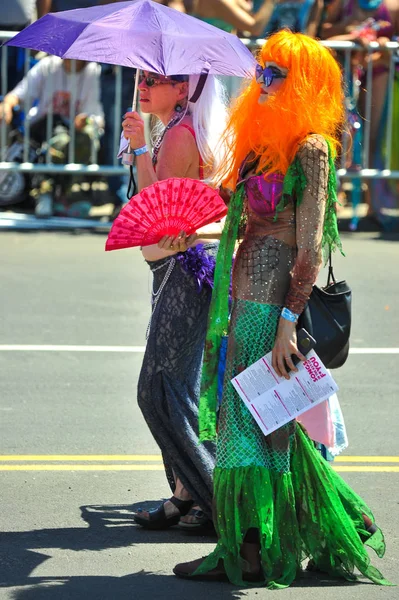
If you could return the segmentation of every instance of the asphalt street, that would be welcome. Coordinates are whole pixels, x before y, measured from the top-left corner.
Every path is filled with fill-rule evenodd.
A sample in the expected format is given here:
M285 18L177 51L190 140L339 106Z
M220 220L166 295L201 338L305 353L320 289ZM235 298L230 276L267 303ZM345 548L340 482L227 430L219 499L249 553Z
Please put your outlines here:
M237 589L229 584L179 581L172 573L173 564L205 555L214 547L214 537L189 537L177 530L145 532L132 522L133 507L155 505L158 499L169 496L159 452L137 408L135 395L149 314L150 274L138 250L104 253L105 235L92 233L2 232L0 240L0 599L20 600L184 600L258 598L276 594L289 600L398 600L399 588L379 588L363 579L356 584L307 575L290 589L279 591ZM335 260L337 279L347 279L354 291L352 352L344 368L334 372L351 444L334 466L370 505L386 535L387 553L383 560L372 558L387 578L399 585L399 452L397 431L399 419L398 366L399 356L399 236L384 237L374 232L343 235L346 257Z

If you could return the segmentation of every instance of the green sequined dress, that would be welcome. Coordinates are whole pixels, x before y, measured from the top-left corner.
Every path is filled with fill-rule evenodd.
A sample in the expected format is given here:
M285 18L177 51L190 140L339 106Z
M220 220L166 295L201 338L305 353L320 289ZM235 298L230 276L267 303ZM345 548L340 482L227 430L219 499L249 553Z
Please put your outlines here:
M374 522L374 517L367 506L319 454L303 429L294 421L265 437L229 381L273 348L282 305L297 313L301 312L310 294L322 261L322 245L328 208L329 171L331 164L327 143L318 136L312 136L299 150L297 158L304 176L303 195L300 204L294 205L294 194L279 203L283 179L276 176L264 185L259 177L246 175L244 186L244 211L247 217L246 231L235 260L233 275L233 298L223 396L218 423L217 458L214 474L214 520L219 540L216 548L203 562L194 575L206 573L217 566L220 559L231 582L238 585L249 585L243 576L246 566L240 554L240 549L247 531L254 528L259 531L261 562L264 579L258 585L272 589L289 586L297 577L304 559L311 558L317 567L325 572L353 580L355 567L376 584L391 585L371 563L363 541L382 557L385 550L384 538L380 530L371 535L365 529L363 514ZM205 352L212 350L213 343L210 335ZM204 408L205 422L210 421Z

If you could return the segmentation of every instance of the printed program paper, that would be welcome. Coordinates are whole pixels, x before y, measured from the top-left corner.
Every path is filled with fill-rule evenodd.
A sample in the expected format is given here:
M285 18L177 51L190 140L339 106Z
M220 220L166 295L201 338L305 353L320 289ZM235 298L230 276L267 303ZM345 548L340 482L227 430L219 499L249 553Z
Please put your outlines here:
M269 434L330 397L338 390L338 386L316 353L312 349L307 356L307 360L297 365L298 372L292 372L289 380L279 377L272 366L272 353L270 352L231 380L233 385L265 435Z

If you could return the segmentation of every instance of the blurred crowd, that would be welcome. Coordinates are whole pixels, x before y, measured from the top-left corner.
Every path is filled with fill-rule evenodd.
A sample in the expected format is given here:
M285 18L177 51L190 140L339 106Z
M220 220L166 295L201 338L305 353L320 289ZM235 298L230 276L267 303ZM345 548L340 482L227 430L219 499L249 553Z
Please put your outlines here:
M70 143L74 139L74 161L85 164L96 162L105 165L114 165L114 141L117 135L114 118L115 102L116 70L113 66L77 61L75 67L70 61L50 56L31 55L30 69L25 77L25 53L22 49L7 47L7 89L0 105L0 120L6 124L8 131L8 146L2 160L22 160L22 136L27 116L29 120L30 151L35 160L44 162L50 154L53 163L66 163L71 155ZM382 46L399 35L399 0L154 0L160 3L189 14L241 37L260 38L285 27L325 40L356 41L365 47L369 41L378 41ZM367 66L372 61L372 97L368 167L383 168L386 154L385 137L387 118L387 95L391 54L382 48L375 52L357 51L351 54L351 72L346 82L352 142L346 161L346 168L358 168L364 158L364 125ZM112 0L12 0L0 0L0 30L17 32L47 13L112 3ZM70 207L68 197L70 188L78 180L74 177L41 175L28 184L34 198L36 216L59 214L87 216L92 199L76 210ZM0 172L0 206L10 204L27 192L19 174ZM392 195L391 204L397 206L398 184L376 181L366 186L364 192L371 216L375 209L372 197ZM116 214L125 200L125 177L119 176L107 177L108 196ZM122 115L131 104L133 83L132 70L123 67L121 102L118 110ZM395 120L399 109L399 77L396 71L394 85L394 127L399 125ZM394 135L390 169L399 169L398 142ZM28 116L24 114L23 107L27 93L33 104ZM47 126L47 114L51 106L53 115L50 133ZM71 97L76 100L71 113ZM338 52L337 59L344 60ZM76 90L72 92L72 80ZM75 116L71 123L72 112Z

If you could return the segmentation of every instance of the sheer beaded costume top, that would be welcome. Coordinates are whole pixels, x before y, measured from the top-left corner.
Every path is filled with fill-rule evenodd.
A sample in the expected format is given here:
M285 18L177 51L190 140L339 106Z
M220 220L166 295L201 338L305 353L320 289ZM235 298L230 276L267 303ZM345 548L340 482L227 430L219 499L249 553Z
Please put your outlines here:
M247 221L244 238L238 250L234 267L234 279L233 297L264 304L283 305L298 314L302 312L310 295L322 262L322 242L324 217L327 195L327 187L329 167L327 142L320 136L312 135L302 144L297 155L307 180L302 202L296 206L294 197L289 198L281 212L276 213L276 208L281 200L283 188L283 175L275 173L265 177L256 173L254 166L247 162L241 170L240 179L245 181L245 211Z
M323 260L337 248L341 249L335 209L336 195L336 181L333 152L328 141L319 135L310 135L300 145L284 176L278 173L266 174L257 171L257 160L248 156L241 169L235 191L231 197L226 221L221 238L215 271L214 288L209 315L202 376L200 409L199 413L200 441L214 440L216 436L217 378L221 340L229 332L229 348L232 338L238 337L231 320L229 326L229 290L233 252L237 239L242 238L234 263L232 296L233 307L251 305L260 319L264 310L280 313L281 307L286 305L293 313L301 314L309 298ZM245 231L242 235L243 219L246 223ZM247 328L239 334L247 337ZM257 326L255 317L253 325Z

